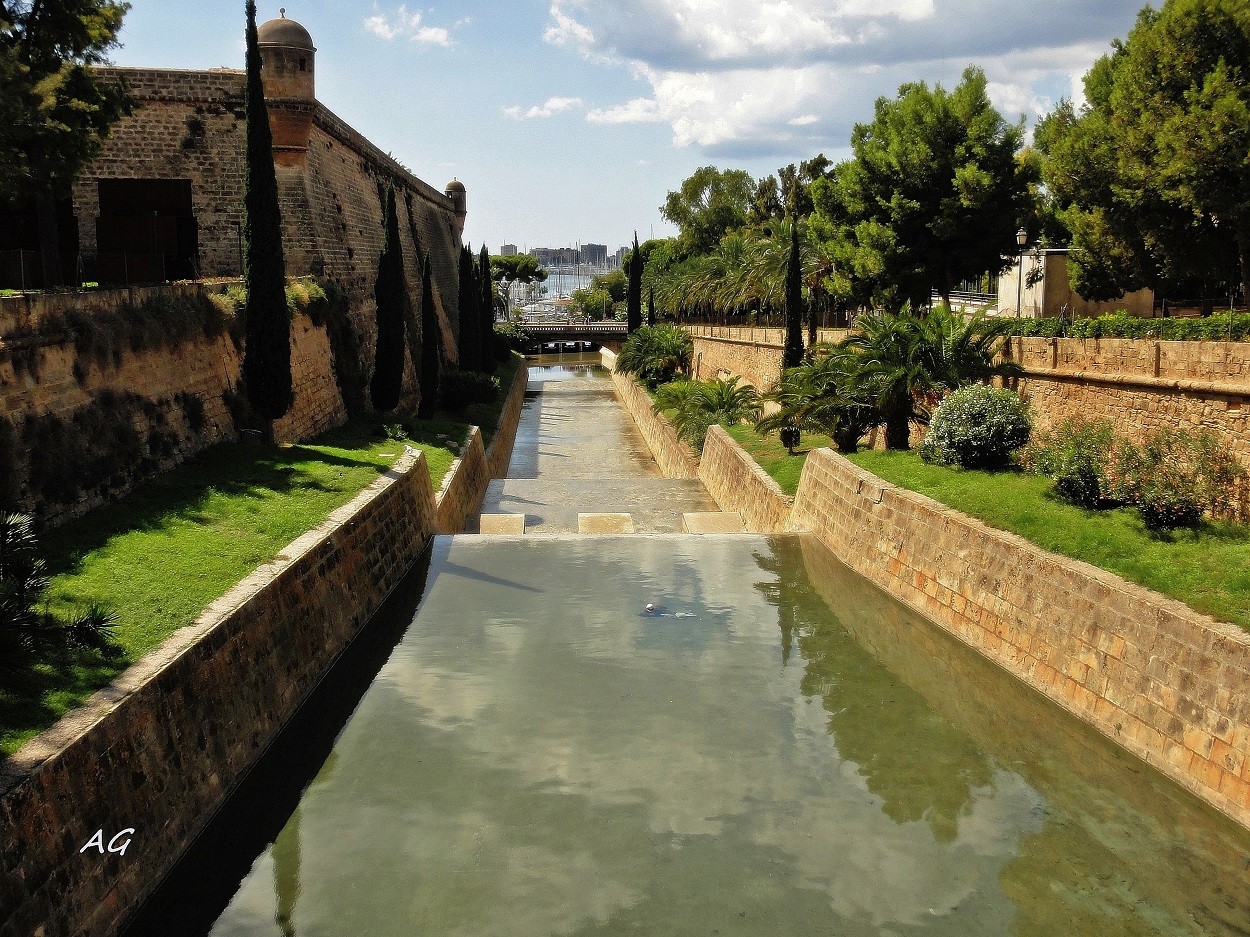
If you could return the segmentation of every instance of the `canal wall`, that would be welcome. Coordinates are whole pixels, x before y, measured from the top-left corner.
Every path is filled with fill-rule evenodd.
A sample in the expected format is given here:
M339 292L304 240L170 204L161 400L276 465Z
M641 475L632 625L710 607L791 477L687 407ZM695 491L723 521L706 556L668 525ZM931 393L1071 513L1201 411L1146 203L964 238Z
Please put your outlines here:
M528 368L523 360L518 359L512 383L491 442L486 451L489 470L489 478L506 478L515 443L528 384Z
M617 394L645 440L665 477L679 479L695 479L699 477L699 459L693 449L678 437L675 429L664 415L653 411L651 398L641 384L631 376L612 370L612 378Z
M194 624L182 630L0 766L0 933L49 937L117 934L126 918L157 885L339 656L427 549L439 513L423 455L406 457L357 497L206 609Z
M723 512L740 512L748 531L761 533L778 533L786 530L795 502L721 426L711 426L708 432L703 452L699 462L698 476Z
M1010 339L1008 355L1025 369L1017 390L1028 400L1039 428L1045 429L1069 418L1109 420L1124 435L1138 440L1154 429L1181 429L1210 432L1246 466L1250 468L1250 342L1184 341L1095 338L1088 339L1027 337ZM779 379L784 330L690 326L694 347L695 377L703 380L735 376L765 391ZM820 341L837 341L850 333L833 329L820 331Z
M1092 566L1051 554L1014 535L990 528L923 496L890 485L829 450L816 450L808 456L789 527L810 530L851 568L907 604L1241 824L1250 827L1250 635Z

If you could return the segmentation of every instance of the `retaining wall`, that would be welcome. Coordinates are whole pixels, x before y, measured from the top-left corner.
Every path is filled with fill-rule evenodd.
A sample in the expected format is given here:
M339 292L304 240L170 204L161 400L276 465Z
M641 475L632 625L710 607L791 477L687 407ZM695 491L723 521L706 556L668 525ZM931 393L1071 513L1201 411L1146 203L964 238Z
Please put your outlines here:
M653 411L651 399L642 386L629 375L621 374L613 370L612 379L618 395L646 442L665 477L683 479L698 479L698 456L686 443L679 439L673 426L664 416Z
M196 621L124 673L119 680L0 765L0 933L105 937L117 933L126 916L151 892L330 667L426 549L436 526L436 506L423 456L406 457L359 496L212 605ZM132 830L124 854L82 849L99 829L105 843L123 830Z
M500 416L498 425L486 451L489 473L488 478L502 478L507 476L528 385L528 367L521 359L517 364L512 384Z
M1047 553L1019 537L993 529L922 496L891 486L827 449L808 455L790 525L811 530L852 569L874 582L1243 825L1250 826L1250 635L1089 565Z
M457 534L463 532L466 518L477 513L491 475L480 429L476 426L471 428L462 446L460 458L454 462L437 497L437 529L440 534Z
M708 432L698 469L698 477L723 511L737 511L742 514L748 531L761 533L775 533L787 530L794 502L742 447L720 426L712 426Z

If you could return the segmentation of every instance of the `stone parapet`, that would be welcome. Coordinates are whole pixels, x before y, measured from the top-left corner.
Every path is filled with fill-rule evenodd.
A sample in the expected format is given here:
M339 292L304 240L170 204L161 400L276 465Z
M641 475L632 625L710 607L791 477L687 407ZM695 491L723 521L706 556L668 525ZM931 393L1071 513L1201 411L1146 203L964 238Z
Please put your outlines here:
M787 530L794 502L742 447L720 426L711 426L699 462L698 477L723 511L740 512L749 532L776 533Z
M477 514L491 475L480 429L472 426L462 446L460 458L455 461L444 480L437 496L437 529L440 534L456 534L464 532L466 518Z
M486 451L490 478L502 478L507 476L528 385L528 368L524 361L519 361L494 434Z
M846 564L1243 825L1250 826L1250 635L1089 565L1051 554L1016 536L996 530L918 494L896 488L826 449L809 454L790 524L810 530Z
M360 495L206 609L193 625L181 630L101 692L0 765L0 933L111 936L161 880L339 656L418 561L436 527L436 507L423 456L405 458ZM121 854L82 848L101 829L105 842L129 829L130 846Z

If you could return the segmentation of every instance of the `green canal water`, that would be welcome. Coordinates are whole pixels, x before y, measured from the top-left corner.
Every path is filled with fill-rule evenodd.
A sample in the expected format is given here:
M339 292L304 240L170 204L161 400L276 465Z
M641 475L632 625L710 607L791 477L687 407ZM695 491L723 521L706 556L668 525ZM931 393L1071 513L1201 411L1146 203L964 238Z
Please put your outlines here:
M1250 836L856 576L810 537L657 537L438 538L432 555L334 672L135 923L130 935L209 934L225 937L400 935L1015 935L1244 934L1250 931ZM642 614L647 601L667 608L662 618Z

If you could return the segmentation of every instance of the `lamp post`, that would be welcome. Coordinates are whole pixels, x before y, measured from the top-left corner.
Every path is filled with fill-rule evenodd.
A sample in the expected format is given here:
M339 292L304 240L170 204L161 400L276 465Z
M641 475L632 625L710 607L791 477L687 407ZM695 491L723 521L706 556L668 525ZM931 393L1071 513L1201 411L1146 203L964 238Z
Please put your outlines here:
M1023 278L1024 280L1023 269L1024 248L1027 244L1028 236L1027 230L1022 226L1016 233L1017 244L1020 250L1019 270L1018 283L1018 294L1016 312L1016 317L1020 318L1021 313Z

